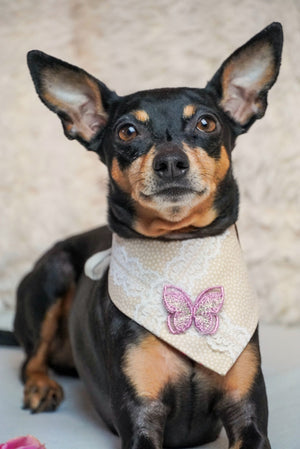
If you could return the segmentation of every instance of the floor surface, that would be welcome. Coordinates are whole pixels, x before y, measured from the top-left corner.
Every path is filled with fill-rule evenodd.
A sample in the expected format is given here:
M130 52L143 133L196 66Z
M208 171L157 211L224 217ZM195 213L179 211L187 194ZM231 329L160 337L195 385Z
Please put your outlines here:
M19 367L23 359L23 355L21 349L0 348L0 443L17 436L32 434L42 442L49 449L81 449L85 447L101 449L120 449L119 439L110 433L94 411L81 380L62 377L58 378L64 389L66 398L57 412L52 413L32 415L27 411L21 410L22 386L18 378ZM300 449L300 328L284 328L277 326L264 326L260 329L263 364L269 400L270 416L269 432L272 445L272 449ZM227 449L227 440L223 430L217 442L202 447L202 449Z

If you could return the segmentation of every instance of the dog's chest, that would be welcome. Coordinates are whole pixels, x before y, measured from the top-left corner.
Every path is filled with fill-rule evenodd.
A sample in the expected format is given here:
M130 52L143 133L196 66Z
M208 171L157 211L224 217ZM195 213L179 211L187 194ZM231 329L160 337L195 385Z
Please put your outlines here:
M190 398L196 411L210 406L210 402L214 400L214 394L227 393L239 399L245 396L253 384L257 370L258 358L257 348L251 341L246 347L234 365L224 377L200 364L194 362L178 351L151 334L146 332L143 338L136 343L129 345L126 349L122 359L122 370L129 382L134 388L138 396L155 400L160 399L167 389L171 389L174 400L180 404L182 398Z
M172 389L174 395L177 390L179 395L183 395L187 398L192 392L198 391L198 398L222 387L222 383L225 378L199 364L193 362L183 354L157 338L151 334L147 334L139 343L131 345L126 349L123 359L122 370L138 395L142 397L146 397L153 400L158 399L167 387Z
M151 334L148 334L141 342L132 345L128 347L124 355L122 368L129 381L134 387L139 396L146 397L153 399L157 399L160 395L163 389L168 385L175 385L181 380L188 379L192 370L191 362L183 355Z

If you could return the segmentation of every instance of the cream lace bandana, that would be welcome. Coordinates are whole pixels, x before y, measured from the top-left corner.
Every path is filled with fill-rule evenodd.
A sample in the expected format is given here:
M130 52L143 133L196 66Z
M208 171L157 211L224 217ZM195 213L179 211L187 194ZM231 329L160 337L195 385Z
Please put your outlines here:
M109 264L109 295L118 309L152 333L195 361L224 376L235 362L251 338L258 323L258 303L250 285L245 264L234 225L220 236L179 241L163 241L138 239L124 239L114 234L112 249L96 254L86 261L85 274L92 279L99 279Z

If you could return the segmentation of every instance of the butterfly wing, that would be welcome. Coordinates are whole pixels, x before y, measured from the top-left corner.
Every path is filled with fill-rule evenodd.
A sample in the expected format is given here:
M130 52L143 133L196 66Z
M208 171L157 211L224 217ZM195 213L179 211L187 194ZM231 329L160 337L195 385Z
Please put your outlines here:
M193 312L195 324L196 328L204 335L211 335L215 333L218 329L219 325L219 318L218 314L223 306L224 300L224 288L221 286L210 288L202 292L197 298L194 305Z
M191 326L193 317L192 314L193 305L188 295L181 289L171 285L165 285L163 292L163 302L166 309L169 313L167 321L170 332L174 334L179 334L184 332Z

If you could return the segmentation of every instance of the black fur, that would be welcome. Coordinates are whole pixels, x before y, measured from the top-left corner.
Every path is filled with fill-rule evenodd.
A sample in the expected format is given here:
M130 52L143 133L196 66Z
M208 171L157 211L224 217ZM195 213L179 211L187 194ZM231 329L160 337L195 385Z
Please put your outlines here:
M0 333L0 346L19 346L18 340L16 338L13 332L9 331L1 330Z

